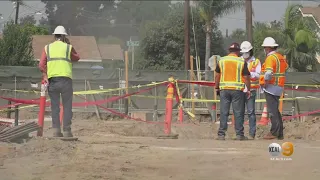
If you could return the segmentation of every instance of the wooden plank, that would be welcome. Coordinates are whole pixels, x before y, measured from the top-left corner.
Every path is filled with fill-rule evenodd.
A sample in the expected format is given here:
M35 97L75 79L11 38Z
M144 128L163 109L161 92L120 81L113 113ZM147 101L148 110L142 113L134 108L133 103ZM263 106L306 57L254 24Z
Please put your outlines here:
M101 119L98 106L96 104L95 107L95 112L99 120L101 120ZM92 90L91 87L90 81L89 80L85 81L87 82L87 84L89 91ZM92 96L92 100L95 101L96 101L94 94L90 95Z

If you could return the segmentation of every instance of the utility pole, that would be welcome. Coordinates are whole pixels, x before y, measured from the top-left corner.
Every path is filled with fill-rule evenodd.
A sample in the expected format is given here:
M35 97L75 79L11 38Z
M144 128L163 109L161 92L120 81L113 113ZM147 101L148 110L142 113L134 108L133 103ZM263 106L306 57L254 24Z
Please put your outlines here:
M246 27L247 37L249 42L253 43L253 30L252 23L253 25L252 18L252 0L247 0L245 1L246 11Z
M16 0L16 11L15 20L15 24L18 24L19 14L19 10L20 0Z
M189 70L190 52L190 32L189 23L190 5L190 0L185 0L184 5L184 33L185 37L184 39L185 47L184 52L185 50L185 70Z

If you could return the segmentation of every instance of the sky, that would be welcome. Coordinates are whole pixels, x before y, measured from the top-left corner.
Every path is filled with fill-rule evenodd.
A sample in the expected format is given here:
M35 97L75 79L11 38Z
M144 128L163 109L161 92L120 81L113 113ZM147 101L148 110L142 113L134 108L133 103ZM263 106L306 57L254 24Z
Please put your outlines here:
M310 1L302 0L291 0L281 1L271 0L267 1L257 0L253 0L253 8L254 14L253 21L268 22L275 20L280 20L284 17L284 12L289 2L293 4L296 3L301 4L304 6L316 6L320 4L320 0L317 2L313 2L317 0ZM219 19L219 29L225 34L227 28L230 34L234 29L241 28L245 29L245 14L244 10L231 14ZM22 7L21 6L19 16L22 17L28 15L35 14L36 11L40 11L44 14L45 9L43 3L39 0L25 0L25 2L30 8ZM11 18L14 19L15 13L12 2L8 1L2 1L0 3L0 14L2 14L3 19L0 19L0 26L7 20ZM35 15L36 19L40 19L42 15L37 14L39 15Z

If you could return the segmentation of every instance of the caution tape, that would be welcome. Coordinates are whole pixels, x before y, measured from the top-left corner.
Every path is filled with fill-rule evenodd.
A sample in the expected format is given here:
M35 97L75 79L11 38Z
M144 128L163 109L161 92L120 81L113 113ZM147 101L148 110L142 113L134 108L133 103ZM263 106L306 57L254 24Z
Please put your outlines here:
M187 102L204 102L202 103L209 102L220 102L220 100L216 100L202 99L196 99L182 98L182 101ZM300 100L305 99L320 100L320 98L309 96L305 97L301 97L289 98L282 98L279 100L284 101ZM166 98L167 97L154 96L138 95L132 95L135 97L150 98L157 99L161 99L165 100ZM256 99L256 102L266 102L266 100L264 99Z
M176 95L177 102L179 103L179 107L183 109L182 110L186 113L191 117L192 117L192 121L195 117L195 115L189 111L184 108L183 105L183 99L180 98L181 96L179 88L178 83L179 82L175 81L175 90L177 94Z
M126 88L119 88L101 89L93 90L81 91L77 91L72 94L76 95L85 95L98 94L111 92L123 90L130 89L134 89L153 86L162 85L167 83L169 81L164 81L162 82L156 82L148 84L142 85L137 85ZM20 90L2 89L0 89L2 91L20 92L23 93L33 93L40 94L40 91L30 90L32 91Z
M157 86L162 85L160 84L159 84L154 87L151 87L143 89L139 91L127 94L121 96L117 96L106 99L95 101L81 102L77 102L72 104L73 107L80 107L94 105L98 105L110 102L116 101L120 99L126 98L126 97L141 93L146 92L151 90ZM0 95L0 98L17 103L28 104L36 106L39 105L40 101L33 100L29 100L12 98L2 97ZM46 106L50 106L50 102L49 104L47 101ZM5 111L7 110L2 110ZM31 107L30 105L29 107Z

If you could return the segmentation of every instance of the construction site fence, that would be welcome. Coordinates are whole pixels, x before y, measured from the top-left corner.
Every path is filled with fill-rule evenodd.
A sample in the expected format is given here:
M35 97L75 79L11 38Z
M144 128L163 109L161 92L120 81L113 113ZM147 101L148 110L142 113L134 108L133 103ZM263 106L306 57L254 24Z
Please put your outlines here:
M35 99L40 97L41 74L37 67L6 67L2 66L0 69L0 96L21 99ZM126 83L125 78L125 73L124 69L104 69L100 70L88 68L81 68L77 69L73 69L73 86L74 92L102 89L111 89L124 88ZM317 110L319 102L316 98L320 98L320 92L315 92L320 84L320 73L295 73L287 73L287 82L284 98L291 98L302 97L297 100L294 103L299 103L299 110L302 112ZM195 81L204 80L205 75L205 71L162 71L130 70L128 73L128 80L129 87L150 84L151 87L153 82L160 82L167 81L172 75L175 79L184 80L191 80ZM188 109L194 108L196 114L209 114L209 109L211 109L213 103L202 101L203 99L214 100L214 87L197 85L186 83L177 84L184 99L195 99L194 106L192 106L192 101L184 102L184 107ZM130 96L129 111L144 111L151 112L156 109L159 112L164 112L165 108L167 88L166 86L159 86L150 91L134 96ZM84 97L80 98L74 95L73 102L84 102L83 98L93 101L109 98L113 96L120 96L126 93L124 89L92 95L79 95ZM113 102L104 104L105 107L124 112L124 99ZM293 101L289 99L283 102L283 112L289 113L293 110ZM73 112L95 112L94 107L90 106L88 107L74 108ZM257 113L262 112L265 102L256 102L256 109ZM207 72L208 81L213 81L214 74L211 70ZM257 95L257 99L264 99L264 95L260 94L258 89ZM7 105L7 101L0 99L0 106ZM139 91L139 88L129 88L129 92ZM174 104L173 108L178 110L178 104ZM219 103L217 103L217 109L219 113ZM37 105L33 110L37 110ZM50 107L46 109L50 112ZM310 98L305 97L314 97L314 99Z

